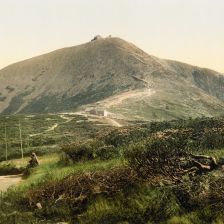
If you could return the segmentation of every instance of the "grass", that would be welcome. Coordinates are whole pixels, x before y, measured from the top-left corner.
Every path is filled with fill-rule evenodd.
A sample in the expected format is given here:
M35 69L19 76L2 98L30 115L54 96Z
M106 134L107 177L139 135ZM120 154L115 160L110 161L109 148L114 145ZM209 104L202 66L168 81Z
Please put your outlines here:
M6 129L6 137L8 149L8 159L20 158L21 156L20 144L19 121L21 124L23 145L25 157L33 151L40 155L42 155L58 151L58 145L76 140L77 141L92 137L100 128L96 123L89 121L86 117L78 115L66 115L62 116L59 114L45 114L43 115L22 115L0 116L0 161L5 161L5 127ZM54 129L49 131L49 128L53 127L56 123L58 126ZM84 122L77 122L81 120Z
M224 158L224 149L216 149L214 150L203 150L199 151L199 153L207 155L216 157L217 158Z
M109 169L113 167L120 166L123 162L122 160L117 158L112 160L106 161L92 160L94 161L81 162L68 166L64 166L64 165L60 163L60 155L58 154L49 154L51 155L46 155L39 158L40 165L32 170L30 175L25 179L27 180L23 182L16 188L19 190L25 191L25 190L36 187L40 184L45 182L54 180L58 181L62 179L66 176L72 173L73 174L77 174L85 172L101 170L105 170ZM12 160L12 163L17 165L18 166L24 166L29 158L24 158L24 160L18 159Z
M215 211L211 211L206 205L202 208L186 207L190 204L186 201L182 202L173 185L166 185L162 183L154 186L148 182L140 183L112 193L98 192L94 196L90 195L86 204L80 206L81 212L74 209L76 205L66 204L68 201L59 200L58 204L52 199L41 201L44 209L38 210L35 206L35 202L31 207L28 202L28 198L29 192L38 191L42 192L40 186L44 187L53 182L53 186L62 186L62 179L69 175L75 175L96 171L106 171L106 175L108 175L107 171L114 167L119 167L124 165L125 161L121 158L106 160L95 159L90 161L78 162L68 165L62 162L60 151L48 150L50 146L44 145L47 153L39 156L40 164L38 167L31 169L30 174L18 185L9 189L0 199L0 223L40 223L40 219L44 223L56 223L65 222L85 224L89 223L104 224L123 224L164 223L173 224L207 223L222 224L224 219L215 215ZM50 136L55 134L55 139L60 139L61 132L67 135L65 139L82 140L94 135L97 128L89 122L85 121L77 124L76 119L81 119L77 117L70 122L61 124L58 128L51 133L45 133L42 137ZM204 187L205 192L209 180L223 176L222 171L218 170L202 176L200 182ZM219 158L224 157L224 149L217 149L203 150L199 149L194 153L210 155ZM9 160L11 165L18 167L25 167L30 157L25 157L24 160L18 159ZM197 183L186 178L184 187L191 192L193 186L197 189ZM143 135L141 131L134 130L141 134L135 138L131 137L131 140L136 141ZM127 148L129 143L125 143L122 148ZM61 195L61 188L59 188L59 193L56 198ZM1 162L0 165L8 164L5 162ZM121 140L125 137L119 135ZM96 181L96 187L100 183ZM66 184L64 189L68 189ZM71 198L70 203L75 198ZM48 190L53 188L45 188ZM74 188L68 188L73 190Z
M80 223L124 223L122 222L131 223L139 223L141 224L157 220L158 223L170 217L175 214L179 214L180 208L175 198L175 197L169 189L159 188L148 186L142 186L138 188L132 189L125 193L119 193L113 197L104 197L100 196L93 201L88 207L86 212L82 214L79 218Z
M112 197L104 195L101 195L92 200L88 205L85 212L79 215L77 219L73 220L69 208L54 206L44 215L48 214L48 218L54 220L58 217L57 221L69 221L76 224L75 220L80 224L93 223L103 223L107 224L120 223L131 224L156 223L160 223L179 224L202 223L202 217L203 211L191 212L185 212L180 206L171 188L142 185L139 187L131 189L126 189L126 191L118 193ZM41 184L49 182L53 180L59 181L69 174L79 174L83 172L87 172L96 170L107 170L113 167L122 165L123 161L120 159L115 159L107 161L99 161L95 160L87 162L81 162L66 166L60 163L60 155L56 154L51 154L40 157L40 166L33 169L30 175L25 181L21 182L18 186L13 188L4 196L12 199L6 203L12 203L13 209L11 207L7 208L8 220L13 220L8 223L14 223L18 224L27 223L37 223L39 222L35 215L42 217L41 211L34 211L34 213L25 208L17 207L20 202L28 190L38 188ZM19 166L25 165L24 161L16 159L12 161ZM217 218L213 223L218 224L223 222ZM12 211L16 209L18 209L17 216ZM203 218L209 220L209 214ZM49 221L45 220L45 223L52 223ZM219 153L223 153L222 149Z
M0 218L2 218L1 213L5 218L4 214L8 214L8 219L12 221L7 223L14 223L18 224L27 223L40 223L34 215L36 213L30 210L25 206L20 206L26 196L26 192L30 190L38 189L38 187L44 183L45 184L54 180L59 181L70 174L79 174L85 172L95 171L100 170L105 170L109 169L113 167L119 166L124 162L120 159L115 159L107 161L98 161L96 160L88 162L81 162L67 166L64 166L60 161L60 154L50 154L39 157L40 165L32 170L30 174L26 179L15 186L10 188L5 194L1 196L0 203ZM18 159L10 161L18 166L24 166L29 158L28 157L23 160ZM65 212L66 208L56 209L61 216ZM49 220L43 223L52 223ZM4 222L0 222L1 223L5 223L6 219L2 219ZM10 206L5 206L4 203L8 204ZM17 211L15 216L14 211Z

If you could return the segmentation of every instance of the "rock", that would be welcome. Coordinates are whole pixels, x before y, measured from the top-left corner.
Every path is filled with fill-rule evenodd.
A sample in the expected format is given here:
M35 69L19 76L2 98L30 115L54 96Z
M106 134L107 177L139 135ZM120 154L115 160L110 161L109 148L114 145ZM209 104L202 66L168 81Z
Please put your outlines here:
M39 210L43 208L42 207L41 203L37 203L36 205Z

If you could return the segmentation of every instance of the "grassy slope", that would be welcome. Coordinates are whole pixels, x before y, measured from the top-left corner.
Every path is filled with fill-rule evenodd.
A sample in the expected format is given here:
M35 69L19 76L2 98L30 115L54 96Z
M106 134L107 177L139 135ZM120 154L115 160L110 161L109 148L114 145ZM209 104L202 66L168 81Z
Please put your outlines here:
M26 192L30 190L38 189L39 186L45 183L53 181L59 181L70 174L79 174L85 172L101 170L107 170L113 167L119 166L123 163L120 159L116 159L104 162L100 161L96 161L80 163L74 165L66 166L59 163L61 157L57 154L49 154L39 158L40 160L40 166L36 167L26 179L15 186L10 188L0 201L0 216L2 219L0 223L5 223L7 216L8 223L14 223L21 224L25 222L28 223L39 223L40 221L32 212L28 211L20 206L18 202L21 198L26 197ZM18 159L10 161L18 166L23 166L28 158L26 158L24 160ZM60 212L62 218L57 221L63 221L65 217L64 216L65 211ZM42 217L44 219L44 223L51 223L51 219L47 220ZM55 223L55 218L54 220L52 223ZM16 211L16 213L12 212Z
M171 188L162 185L156 187L148 185L142 185L142 186L117 193L114 197L105 197L101 195L90 202L85 211L79 218L79 223L107 223L111 220L109 223L182 223L212 223L208 220L212 220L213 224L222 222L223 221L214 219L208 210L194 211L187 211L181 206L172 192ZM116 166L122 166L125 162L119 158L107 161L96 160L68 165L64 165L60 162L60 155L57 153L45 155L40 157L40 167L34 168L29 177L15 188L10 189L7 194L3 195L0 201L0 223L14 223L52 223L63 221L70 221L75 224L69 209L65 207L55 206L47 211L44 211L46 216L44 217L41 211L28 209L29 206L22 204L27 191L37 189L41 185L55 180L60 182L63 178L70 174L79 174L85 172L100 170L108 170ZM220 157L224 157L224 149L216 149L214 150L203 150L200 152ZM24 166L28 158L26 158L22 161L17 159L11 161L18 166ZM94 129L87 130L82 138L88 138L95 129L91 126ZM67 130L74 131L74 123L71 123ZM214 177L221 174L215 171ZM150 210L150 218L148 219L148 213ZM208 221L202 222L203 218ZM190 120L190 123L195 122ZM67 127L60 127L64 129Z
M147 212L150 210L152 222L148 220L147 223L153 223L157 220L157 223L162 223L177 224L181 223L185 224L196 223L194 224L202 223L202 214L208 219L209 215L205 211L197 212L188 212L184 211L173 194L171 188L163 186L158 187L143 185L137 188L131 189L127 193L122 192L118 193L113 197L108 197L100 196L93 200L88 206L86 210L79 218L79 223L137 223L146 223L145 215L147 218ZM19 224L25 223L51 223L67 221L75 223L72 219L69 209L59 206L51 207L48 212L48 218L43 216L38 210L34 211L27 210L21 206L18 207L18 203L25 196L27 191L37 189L41 185L47 182L55 181L59 181L69 174L79 174L85 172L101 170L107 170L123 164L122 160L118 159L103 162L99 161L86 162L68 166L64 166L57 162L60 160L58 154L54 154L50 155L46 155L40 158L41 165L33 170L30 176L14 188L11 188L5 196L3 201L7 201L7 206L0 203L0 208L7 216L8 223L15 223ZM12 161L20 166L24 164L24 161L18 160ZM224 150L214 151L214 154L222 155L224 154ZM0 215L1 219L0 223L5 223L5 216ZM217 219L211 223L217 224L222 223L222 221ZM205 221L204 223L209 223Z
M51 152L59 151L57 145L61 144L76 140L81 140L90 137L100 128L97 124L97 122L88 122L86 117L75 115L68 115L64 116L64 119L61 115L53 114L47 114L45 115L36 115L30 116L20 115L4 116L0 116L0 161L5 160L5 125L6 127L7 138L8 152L8 159L13 158L17 158L21 157L20 143L19 130L19 122L21 122L22 132L23 147L25 155L29 155L33 151L37 152L38 155L42 155ZM53 130L47 131L52 127L56 124L59 125Z

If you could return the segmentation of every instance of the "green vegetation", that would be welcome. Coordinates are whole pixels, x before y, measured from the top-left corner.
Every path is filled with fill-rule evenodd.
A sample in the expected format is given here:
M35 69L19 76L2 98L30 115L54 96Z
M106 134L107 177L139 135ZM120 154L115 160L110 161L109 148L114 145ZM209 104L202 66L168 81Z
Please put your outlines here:
M65 154L66 155L68 160L72 160L73 162L82 161L86 161L96 159L107 160L118 157L119 155L119 148L116 147L112 145L106 145L102 140L101 142L98 138L93 140L89 140L79 143L81 142L75 142L71 144L63 145L61 149Z
M11 163L3 163L1 164L0 165L0 175L12 175L21 174L24 170L24 168L22 167L17 167L15 164Z
M95 132L101 128L95 123L88 122L86 117L77 115L63 115L49 114L47 115L30 115L28 116L22 115L0 116L0 161L4 161L6 158L6 146L7 148L7 159L21 158L21 139L24 153L24 156L28 156L34 150L38 155L42 155L59 151L58 145L68 143L76 140L77 141L92 137ZM21 123L22 135L20 140L19 123Z
M61 124L53 132L58 132L65 130L76 134L80 129L82 133L66 136L70 140L61 142L56 151L46 149L50 146L45 145L46 153L39 157L40 161L39 166L29 170L28 174L18 186L11 188L1 195L0 206L0 223L54 223L61 222L86 224L99 223L111 224L118 223L135 224L140 223L181 223L186 224L193 223L224 223L224 217L224 176L223 172L224 140L224 118L205 118L136 124L131 126L119 128L105 127L101 129L95 124L83 119L83 122L65 123ZM11 163L13 167L23 167L27 164L22 159L14 159ZM0 165L0 173L4 168L7 163L3 161ZM213 164L213 159L218 162Z

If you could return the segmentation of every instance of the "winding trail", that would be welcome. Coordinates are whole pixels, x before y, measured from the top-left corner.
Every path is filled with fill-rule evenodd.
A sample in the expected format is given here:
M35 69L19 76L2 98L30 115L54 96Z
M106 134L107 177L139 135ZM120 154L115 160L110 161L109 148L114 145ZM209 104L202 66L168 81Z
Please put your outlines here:
M118 127L122 127L122 125L118 122L111 118L107 117L106 120L107 118L108 123L112 125L113 126Z
M33 134L28 135L31 137L32 137L40 135L44 133L51 132L49 131L54 131L60 124L64 124L69 122L74 118L70 117L67 117L63 114L59 116L61 117L61 118L65 120L65 121L60 123L56 123L52 126L48 127L49 128L44 131L39 133Z
M22 181L22 175L10 175L6 176L0 176L0 193L1 191L3 192L7 190L8 188L17 184Z
M74 118L72 117L68 117L64 114L60 114L59 116L66 121L58 123L56 123L53 125L49 127L47 128L49 129L43 130L45 131L39 133L31 134L28 136L32 137L36 136L41 135L44 133L50 132L55 130L59 125L64 124L69 122ZM121 127L123 126L112 118L106 117L106 119L107 123L113 126L117 127ZM90 121L92 119L89 119L90 115L89 115L84 112L77 112L79 113L75 113L73 114L83 115L87 116ZM98 116L94 116L98 118L96 120L102 119L102 117Z

